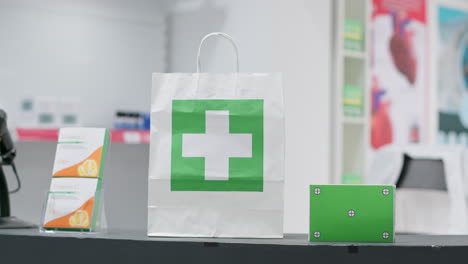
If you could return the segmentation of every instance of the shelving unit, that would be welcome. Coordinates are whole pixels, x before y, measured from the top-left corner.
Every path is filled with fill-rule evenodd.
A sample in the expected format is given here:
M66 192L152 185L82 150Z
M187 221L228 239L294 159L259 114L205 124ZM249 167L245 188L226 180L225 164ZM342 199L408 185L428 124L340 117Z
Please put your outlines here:
M150 131L142 130L129 130L111 129L111 139L112 143L133 144L149 144L150 140ZM20 128L16 128L17 139L20 141L57 141L58 137L59 129L40 129Z
M365 60L367 55L365 52L349 50L343 50L343 54L346 58L357 59Z
M367 121L362 117L350 117L344 116L342 122L345 124L350 124L348 125L354 124L358 125L362 125Z
M370 140L370 95L368 83L368 73L367 73L369 58L368 47L368 27L370 18L371 2L367 0L335 0L335 10L334 19L335 23L334 72L333 76L335 76L332 100L334 101L331 103L333 119L332 126L333 135L332 140L331 166L332 176L331 182L335 184L346 183L350 183L350 181L344 179L345 174L354 176L354 183L360 182L366 175L368 165L367 163L368 147ZM343 90L345 85L351 85L362 89L363 98L362 115L358 116L346 116L344 112L343 101ZM345 49L345 43L344 36L346 20L350 20L359 21L363 26L364 37L362 50L351 50Z

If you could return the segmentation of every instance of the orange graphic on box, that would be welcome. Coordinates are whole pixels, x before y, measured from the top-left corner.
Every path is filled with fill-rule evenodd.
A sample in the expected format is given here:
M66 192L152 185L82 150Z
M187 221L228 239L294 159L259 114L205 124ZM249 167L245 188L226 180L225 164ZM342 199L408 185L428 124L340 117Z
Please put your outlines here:
M102 147L100 147L92 154L84 160L79 163L59 171L52 176L54 177L88 177L95 178L99 177L99 171L101 163Z
M82 206L71 213L59 218L52 220L48 222L43 226L46 228L72 228L89 229L94 205L94 196L82 205Z

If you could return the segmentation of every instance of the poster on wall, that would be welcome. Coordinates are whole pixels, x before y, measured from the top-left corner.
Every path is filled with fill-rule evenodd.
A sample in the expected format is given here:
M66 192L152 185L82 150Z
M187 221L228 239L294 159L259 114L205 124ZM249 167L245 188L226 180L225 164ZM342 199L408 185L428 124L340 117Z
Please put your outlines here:
M426 17L426 0L373 0L373 8L371 20L370 58L371 114L371 149L375 151L384 146L392 144L397 145L405 145L413 143L419 143L425 141L427 126L426 112L428 100L427 78L428 66L427 24Z
M438 59L437 63L438 71L437 94L438 96L439 131L438 135L439 143L458 145L468 145L468 11L439 6L437 11L438 13Z

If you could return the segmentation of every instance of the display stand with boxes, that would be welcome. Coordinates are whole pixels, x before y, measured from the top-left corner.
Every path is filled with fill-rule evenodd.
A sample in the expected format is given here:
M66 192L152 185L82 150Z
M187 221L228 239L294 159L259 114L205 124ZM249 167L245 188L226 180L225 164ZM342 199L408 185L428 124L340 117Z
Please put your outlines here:
M109 142L109 130L100 128L66 128L60 130L50 190L47 194L47 200L43 215L43 221L41 225L41 230L46 232L53 231L72 231L89 233L93 233L102 231L106 225L103 201L104 192L103 185L103 173L105 160Z

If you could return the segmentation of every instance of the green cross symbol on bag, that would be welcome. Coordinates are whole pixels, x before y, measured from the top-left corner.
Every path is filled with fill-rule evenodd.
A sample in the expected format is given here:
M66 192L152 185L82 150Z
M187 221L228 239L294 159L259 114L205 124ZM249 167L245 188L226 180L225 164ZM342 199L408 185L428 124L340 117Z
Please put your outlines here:
M226 191L263 192L263 100L249 99L247 100L172 100L172 136L171 191Z

